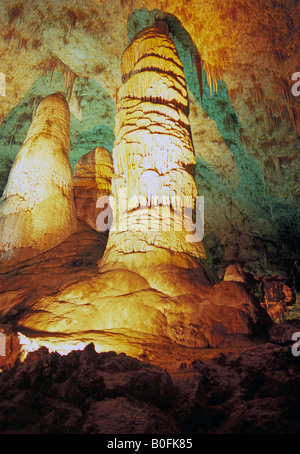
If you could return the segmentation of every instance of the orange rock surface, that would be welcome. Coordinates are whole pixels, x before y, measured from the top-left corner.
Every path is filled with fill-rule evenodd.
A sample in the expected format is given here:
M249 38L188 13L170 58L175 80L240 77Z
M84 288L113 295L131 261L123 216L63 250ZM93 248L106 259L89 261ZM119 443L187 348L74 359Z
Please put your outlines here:
M77 162L75 166L74 185L74 189L76 204L76 209L77 217L95 230L100 230L97 226L97 218L101 210L97 203L98 199L102 197L107 198L111 192L111 180L113 173L113 162L110 154L104 147L97 147L81 157Z
M112 182L112 190L117 208L131 221L130 228L119 231L111 229L105 251L102 242L100 250L93 250L93 256L99 258L88 266L85 261L90 249L86 228L81 226L76 235L58 247L57 255L52 251L54 259L69 253L67 249L73 244L81 244L87 239L86 249L78 251L79 256L73 263L83 264L82 273L74 274L61 285L62 276L70 271L69 264L59 260L56 264L58 272L58 284L53 291L33 292L28 288L17 291L18 285L14 283L18 304L12 304L11 299L5 301L4 319L9 320L12 313L20 333L20 341L26 351L44 345L53 350L65 352L73 348L81 348L92 341L98 351L106 350L110 345L115 351L141 355L144 350L152 351L159 345L195 348L215 347L249 338L270 322L264 310L258 305L240 282L216 282L213 271L198 259L206 256L201 242L187 242L182 231L160 231L156 228L164 218L161 208L177 210L169 193L181 196L188 194L193 205L196 187L191 172L194 157L187 117L184 126L178 117L186 115L182 109L170 101L173 95L170 89L162 102L158 95L160 83L151 88L151 96L146 99L133 98L137 95L130 76L124 84L122 93L128 93L120 101L116 124L116 141L113 153L115 173ZM140 230L138 224L141 200L134 199L130 208L118 205L121 182L129 195L139 194L152 203L142 206L142 211L157 221L156 227L147 231ZM175 61L176 54L167 35L162 35L159 30L152 28L137 36L137 40L144 38L152 46L154 40L158 47L158 54L167 42ZM154 73L147 62L143 71L135 73L136 77ZM164 80L166 74L154 70L156 81ZM131 105L126 117L122 111L125 101ZM102 170L98 167L95 171L96 179L101 176ZM93 153L82 160L88 162L93 161ZM127 52L134 56L130 46L123 56L125 61ZM160 64L166 69L163 51ZM158 115L163 113L164 120L156 121ZM167 153L170 147L174 147L175 153ZM85 180L84 175L78 171L77 176ZM112 227L119 227L115 219ZM94 231L101 239L106 237ZM132 140L128 140L128 134L132 134ZM162 206L157 205L157 199L161 201ZM151 179L145 177L150 171ZM185 107L189 101L185 96ZM143 114L139 121L140 109ZM139 90L145 89L141 83ZM152 134L156 137L153 143Z

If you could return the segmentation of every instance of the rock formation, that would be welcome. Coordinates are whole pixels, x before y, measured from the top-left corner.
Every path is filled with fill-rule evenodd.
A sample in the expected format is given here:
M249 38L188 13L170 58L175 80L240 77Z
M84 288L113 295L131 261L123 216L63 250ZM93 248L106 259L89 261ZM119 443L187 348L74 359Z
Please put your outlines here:
M150 364L148 358L141 360L113 352L96 353L93 345L89 345L82 351L73 351L63 356L43 348L29 354L23 363L17 362L11 370L4 370L0 375L0 434L16 433L47 434L169 434L181 434L190 436L194 434L299 434L300 422L297 416L300 403L300 395L296 390L300 375L300 362L290 352L291 326L281 326L281 338L275 331L270 342L234 351L194 350L186 357L187 348L177 356L173 350L159 361L159 366ZM300 330L299 321L292 330ZM108 446L104 437L103 446Z
M110 154L104 147L97 147L88 153L82 156L77 162L75 166L74 185L74 189L76 204L77 217L95 230L102 231L101 226L97 225L97 218L100 212L105 208L104 203L105 199L108 198L111 192L111 180L113 172L113 162ZM97 203L98 199L104 197L102 207ZM105 226L103 226L104 231Z
M69 151L69 129L70 117L68 105L63 95L59 94L54 94L46 97L39 105L23 145L18 154L10 173L8 182L0 201L0 262L8 265L28 259L59 244L76 231L76 215L73 188L73 177L68 155Z
M237 265L229 265L226 270L224 276L223 280L225 281L244 282L245 284L246 280L241 266L236 264Z
M78 158L100 145L113 150L115 109L117 103L115 155L119 163L114 182L114 199L129 201L131 208L114 205L121 214L114 224L104 258L107 237L88 225L95 208L94 189L77 186L77 213L82 212L76 231L60 244L21 263L0 264L0 344L4 334L6 356L0 356L0 433L240 433L299 433L299 343L294 335L299 333L300 303L300 230L299 139L300 125L299 67L295 67L300 38L294 1L262 0L256 2L189 0L93 0L60 2L49 0L42 2L0 2L0 37L1 71L6 84L0 88L0 198L6 185L13 161L20 150L39 102L51 93L64 92L71 112L70 155L72 169ZM190 242L181 228L182 194L195 199L193 178L205 200L205 251L219 278L216 285L204 263L201 242ZM20 236L32 212L28 210L1 218L0 245L2 232ZM121 80L121 56L129 40L160 17L169 24L161 23L139 34L125 53L122 64L123 80L118 99L115 95ZM34 199L44 179L41 172L29 196ZM190 123L196 159L195 176L189 128ZM291 304L295 301L288 324L282 323ZM14 249L24 258L33 248ZM22 242L29 241L32 232L27 225ZM268 327L262 315L268 312L273 321ZM83 162L80 175L76 183L85 182ZM10 209L12 195L0 203ZM145 361L161 367L161 372L147 366ZM14 361L31 350L24 362ZM0 250L5 259L13 252ZM182 65L189 97L187 102ZM180 64L169 36L177 48ZM42 161L34 168L43 171ZM171 382L164 371L173 373ZM162 153L163 144L171 153ZM60 217L66 216L60 204ZM58 233L63 221L57 220Z
M61 352L69 351L72 346L83 346L92 341L99 351L111 346L118 352L136 353L162 345L197 348L214 347L259 333L262 325L270 322L265 311L255 302L242 283L225 281L215 284L212 271L199 260L206 256L201 241L188 241L186 236L192 232L177 228L181 220L192 223L191 211L186 215L182 208L193 208L197 193L191 170L195 160L188 120L188 101L182 68L173 43L160 27L153 27L140 33L125 52L123 58L124 83L119 92L119 107L116 120L116 140L113 153L115 174L112 181L113 201L115 215L106 250L102 258L102 245L99 251L98 270L85 262L88 248L73 262L84 268L71 276L70 266L60 260L59 283L64 272L67 277L64 285L51 286L51 292L24 289L22 282L14 284L18 302L17 310L10 298L3 303L4 318L9 318L12 312L19 330L26 333L21 342L25 349L43 345ZM57 256L70 254L70 243L76 245L84 232L78 231L72 241L58 247ZM165 213L170 213L170 229L166 231L160 227L168 218ZM8 275L1 283L7 289ZM122 189L127 197L122 201ZM37 266L33 260L33 270Z
M116 253L122 253L153 251L162 248L191 255L203 259L205 254L199 234L193 225L192 213L197 195L197 189L193 176L193 168L196 163L193 146L188 115L189 111L189 103L182 64L172 41L166 33L166 27L160 26L147 28L139 33L124 53L122 59L122 76L123 84L117 94L117 110L115 126L115 143L113 151L114 167L115 174L112 181L112 188L116 209L107 247L108 255L112 249Z
M6 96L1 96L0 129L0 196L4 190L12 163L25 138L32 107L42 98L55 91L64 91L70 95L71 127L70 157L74 166L79 157L99 145L112 149L116 91L121 79L121 55L128 42L136 33L159 17L167 20L185 72L190 104L190 121L197 160L195 177L199 193L205 197L205 237L212 234L224 252L221 257L213 245L209 249L205 238L206 251L213 257L215 266L222 276L229 263L243 263L244 272L258 275L275 274L288 278L291 266L299 257L299 223L300 189L298 184L299 158L298 154L300 114L297 77L299 69L295 65L300 36L295 21L295 1L264 0L251 3L240 0L233 2L190 0L188 9L185 0L150 0L110 0L81 2L69 0L68 7L53 0L40 2L38 10L28 2L15 2L16 9L7 2L1 2L1 71L6 77ZM199 87L197 75L203 78ZM19 10L23 12L17 17L14 12Z
M285 317L283 316L288 314L289 310L293 308L292 304L294 297L293 293L290 287L286 285L285 280L275 275L265 276L262 280L264 297L261 303L262 307L264 307L270 316L275 322L280 322Z

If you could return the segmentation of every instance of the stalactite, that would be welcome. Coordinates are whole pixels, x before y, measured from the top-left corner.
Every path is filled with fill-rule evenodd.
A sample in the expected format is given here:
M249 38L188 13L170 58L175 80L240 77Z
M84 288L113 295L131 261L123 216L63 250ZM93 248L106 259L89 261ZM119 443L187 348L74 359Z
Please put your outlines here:
M203 68L205 72L207 80L207 82L210 88L210 92L212 95L213 89L217 94L218 92L218 84L221 79L222 81L222 73L220 69L214 66L207 63L208 62L203 62Z
M251 139L247 136L245 134L243 130L240 130L240 140L242 144L245 148L246 149L247 157L248 158L249 149L251 148Z
M198 52L197 54L196 52L195 58L195 62L199 87L200 92L201 102L203 102L203 90L202 71L202 66L201 57Z
M27 39L23 37L22 36L19 40L18 54L20 54L20 52L21 52L23 48L27 49L28 39Z
M253 85L249 91L250 96L248 101L246 103L250 110L250 114L254 117L256 116L257 112L256 108L262 107L264 109L267 121L272 129L278 128L281 122L291 123L298 134L300 130L300 122L299 118L300 114L300 109L294 105L295 100L291 93L289 82L283 77L276 79L276 101L265 97L261 85L257 80L255 75L251 73L250 78ZM228 93L231 100L233 100L235 93L235 89L230 89ZM208 81L212 90L212 77L209 69L207 73L210 78Z
M3 36L4 41L6 41L9 45L10 43L12 38L15 37L16 37L17 33L15 29L16 28L10 28Z
M10 9L8 14L9 22L9 26L18 18L23 15L24 7L24 6L21 2Z
M282 320L283 315L288 313L288 305L292 300L292 292L290 288L286 285L283 279L281 279L277 276L267 276L262 279L264 290L264 300L260 305L265 308L271 317L275 322L280 323Z
M74 72L57 57L50 57L43 62L43 81L48 72L50 72L50 82L52 79L53 75L56 68L64 75L65 79L65 83L64 87L66 98L69 99L71 98L74 86L75 81L77 76Z
M76 77L76 74L72 71L69 69L68 68L65 74L65 83L64 90L65 88L67 98L70 99L72 95L73 90Z
M280 184L282 183L281 166L281 161L279 157L276 157L274 160L274 162L278 178L278 180Z
M79 13L76 11L72 10L68 10L68 14L70 21L70 30L72 31L75 27L77 21L79 17Z
M50 81L52 80L53 74L57 63L55 59L51 58L49 58L44 62L43 71L43 81L49 70L50 72Z
M255 99L256 103L257 108L258 107L262 104L263 100L262 89L260 83L255 83L252 89L250 89L250 94L253 99Z

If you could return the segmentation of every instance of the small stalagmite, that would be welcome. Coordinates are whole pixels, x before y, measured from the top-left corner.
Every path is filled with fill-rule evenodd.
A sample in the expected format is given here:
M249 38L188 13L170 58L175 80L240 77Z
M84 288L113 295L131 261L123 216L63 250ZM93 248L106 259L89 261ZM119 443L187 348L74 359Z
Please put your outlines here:
M183 67L175 47L165 28L160 25L148 28L139 33L123 54L121 67L123 84L117 93L117 110L115 126L115 142L113 151L114 169L115 173L112 180L112 192L115 203L114 218L108 241L106 254L154 251L158 248L191 255L198 258L205 258L205 252L199 235L192 217L196 205L197 189L193 174L193 170L196 162L189 121L189 103Z
M225 281L229 281L246 283L245 275L244 274L241 266L237 264L233 264L228 266L225 272L223 280Z
M57 93L48 96L42 100L37 110L23 145L16 158L10 173L7 185L0 201L0 264L11 265L37 255L59 244L76 231L76 213L74 197L72 170L69 159L69 142L70 114L67 102L62 94Z
M95 230L101 231L106 234L108 228L104 223L103 228L97 223L98 214L104 209L108 209L105 202L108 198L111 193L111 180L113 173L113 163L111 155L105 148L99 146L82 156L77 162L75 166L74 184L74 188L76 204L77 217Z

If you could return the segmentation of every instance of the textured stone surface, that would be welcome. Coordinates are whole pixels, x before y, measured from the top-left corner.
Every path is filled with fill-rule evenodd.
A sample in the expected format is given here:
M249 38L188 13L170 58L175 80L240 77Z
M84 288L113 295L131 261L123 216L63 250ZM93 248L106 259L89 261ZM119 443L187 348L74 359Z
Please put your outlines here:
M143 252L115 257L118 261L108 263L99 269L98 262L105 250L107 238L80 222L78 231L57 247L15 267L2 267L0 277L0 314L2 323L12 324L15 331L22 333L20 340L25 352L43 345L63 353L77 347L81 348L93 341L98 352L108 348L138 356L146 350L153 353L161 343L167 350L183 346L193 348L215 347L249 341L252 337L259 338L270 325L270 319L242 283L222 282L213 285L207 269L190 258L161 249L160 253L147 253L147 261Z
M14 3L4 0L0 6L0 19L3 32L0 37L1 71L6 74L6 97L0 97L2 123L0 133L0 193L6 185L9 171L26 135L34 110L40 99L55 91L70 93L72 73L76 75L70 99L71 123L70 159L73 167L81 155L100 145L112 151L116 90L121 84L120 64L122 53L132 38L146 26L151 26L157 18L166 19L183 66L190 98L190 120L196 157L196 180L199 194L205 196L205 235L211 244L212 235L215 239L210 251L222 274L233 259L242 264L244 270L261 275L275 273L288 277L292 265L297 256L299 232L298 138L295 126L299 120L299 98L291 95L291 74L298 70L296 62L299 40L297 8L294 1L259 1L250 4L240 0L234 2L190 0L188 8L185 1L123 0L88 1L70 0L67 5L57 0L26 3L19 14L12 14ZM197 74L201 75L202 89L199 85Z
M24 432L45 433L141 433L167 431L170 423L165 412L172 406L175 393L175 387L168 373L157 367L145 364L123 354L117 355L114 351L97 355L91 343L83 351L73 352L66 356L61 356L55 353L51 354L45 348L30 354L24 362L9 370L6 383L4 372L0 377L0 403L1 413L0 428L1 433L13 430Z
M108 198L111 193L111 180L113 173L113 162L110 154L104 147L98 147L81 157L75 165L74 184L74 190L75 196L77 217L95 230L102 231L101 226L97 226L97 218L99 214L105 207L104 200L108 200ZM98 198L104 197L101 207L99 207ZM102 226L104 232L105 225Z
M174 44L167 34L158 27L149 27L139 33L125 51L122 57L122 67L123 83L117 94L117 110L115 128L115 142L113 150L114 168L115 173L112 182L112 192L115 199L116 208L107 246L108 256L110 249L127 253L155 251L158 247L180 252L186 252L196 257L205 258L205 252L201 241L203 236L193 228L192 213L187 213L187 208L194 209L197 189L192 172L196 162L194 152L188 116L189 102L183 68ZM194 234L193 242L188 240L186 236Z
M47 97L40 103L24 143L13 165L6 188L0 201L0 261L7 265L19 262L50 249L63 241L76 230L76 215L73 188L73 178L69 158L69 107L62 94L54 94Z
M96 353L91 343L82 351L74 351L65 356L49 352L45 347L29 354L23 363L16 362L13 367L0 373L0 433L67 434L260 434L298 434L300 429L298 411L300 398L298 388L300 372L298 359L291 354L290 331L300 329L299 325L281 326L281 335L274 332L269 342L240 350L226 349L216 352L212 350L194 352L188 357L183 352L175 359L171 354L162 358L162 368L150 364L122 354L118 355L114 352Z
M241 266L237 265L231 265L226 269L224 277L224 281L244 282L246 282L246 280Z
M0 3L0 43L1 71L6 75L6 96L0 96L0 193L5 189L10 169L24 141L40 100L55 92L63 92L68 99L70 112L70 159L73 170L80 157L99 145L113 151L116 92L122 82L120 67L122 53L136 34L160 18L169 24L162 32L168 31L181 62L169 61L170 71L161 92L176 74L176 97L184 108L174 118L174 110L165 106L153 112L156 118L167 117L169 125L177 120L186 129L188 124L181 81L183 70L190 103L189 122L191 126L196 161L195 178L199 195L205 195L205 248L221 279L230 263L240 264L244 271L260 277L273 273L291 281L293 264L299 257L299 98L291 95L291 74L300 69L295 67L299 44L299 14L294 0L245 2L241 0L227 2L198 0L183 1L132 0L68 1L68 5L57 0L17 3L6 0ZM260 316L248 292L249 283L223 282L213 286L214 278L186 257L161 251L158 262L141 260L136 253L130 259L116 253L99 273L96 265L104 250L107 239L79 223L78 231L60 245L15 267L1 267L0 283L1 331L7 333L9 365L14 361L21 340L25 350L43 345L66 352L94 342L98 350L112 349L145 358L189 377L176 383L181 391L176 398L176 411L167 413L168 429L185 433L299 433L298 359L290 353L290 336L300 329L296 322L288 326L272 324L270 330L259 322ZM65 399L53 397L52 378L42 387L50 368L36 358L22 377L14 372L1 378L1 431L85 433L109 431L109 417L114 431L150 431L165 430L166 410L134 396L130 398L126 395L95 397L93 386L82 373L80 385L68 383L62 386ZM90 308L103 317L100 307L103 288L113 304L125 320L121 299L134 303L130 314L136 318L135 326L142 330L87 331L83 302L87 291L91 292ZM148 55L135 65L132 82L138 80L145 63L153 62L157 72L161 70L159 55ZM178 342L195 345L195 335L190 320L199 320L200 314L193 312L200 300L201 326L197 326L197 345L220 345L213 349L182 347ZM136 114L135 105L123 98L131 119L145 129L149 127L148 119ZM47 316L52 331L44 333L22 327L24 321L34 324L35 318L44 328ZM153 319L168 327L167 333L146 334ZM128 58L123 66L123 83L130 82L132 59ZM82 332L72 332L76 312L82 316ZM82 383L93 397L83 405L74 402L85 393ZM181 148L189 150L187 136L180 134ZM258 332L270 342L258 346ZM56 325L68 327L65 334L54 331ZM143 90L141 84L128 83L127 87ZM42 317L38 310L40 303L47 310ZM119 111L117 128L125 120ZM203 365L213 354L217 361ZM174 158L178 139L173 137ZM182 320L176 309L186 311ZM44 349L43 355L47 364L49 357ZM142 45L134 53L145 52ZM14 381L21 380L21 391ZM157 77L153 74L151 80L156 85ZM293 284L299 290L298 277ZM30 379L34 371L38 380ZM145 112L151 106L144 103Z

